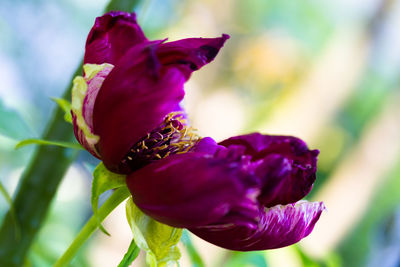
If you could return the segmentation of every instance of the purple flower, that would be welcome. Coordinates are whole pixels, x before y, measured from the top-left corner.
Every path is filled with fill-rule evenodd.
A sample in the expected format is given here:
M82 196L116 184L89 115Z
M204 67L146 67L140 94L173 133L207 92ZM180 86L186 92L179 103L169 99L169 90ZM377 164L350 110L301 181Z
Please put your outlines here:
M135 13L111 12L97 19L87 39L84 61L84 77L75 78L73 87L72 110L75 135L80 143L92 154L102 160L105 166L113 172L127 174L127 183L135 203L143 212L159 221L172 226L186 228L202 238L222 247L237 250L256 250L282 247L295 243L310 233L324 208L322 203L299 202L310 191L315 180L318 150L309 150L304 142L294 137L261 135L257 133L229 138L217 144L211 137L201 138L193 132L180 105L184 95L183 85L193 72L213 60L229 36L225 34L218 38L193 38L170 42L163 40L151 41L146 38L136 21Z
M309 193L315 180L317 150L309 150L303 141L294 137L282 136L271 136L256 133L247 135L234 137L217 144L210 138L201 139L190 153L174 155L144 167L129 175L127 181L135 203L144 212L158 220L173 226L187 228L195 234L208 241L225 248L245 251L277 248L289 245L299 241L310 233L325 207L323 203L297 202Z
M162 125L167 115L181 110L179 104L184 96L183 84L190 76L192 72L212 61L229 36L225 34L218 38L192 38L166 43L165 40L151 41L147 40L136 21L135 13L111 12L97 18L94 26L88 36L84 61L84 77L77 77L74 81L72 111L75 135L80 143L91 153L102 160L107 168L117 173L130 173L132 169L127 162L127 153L145 136Z

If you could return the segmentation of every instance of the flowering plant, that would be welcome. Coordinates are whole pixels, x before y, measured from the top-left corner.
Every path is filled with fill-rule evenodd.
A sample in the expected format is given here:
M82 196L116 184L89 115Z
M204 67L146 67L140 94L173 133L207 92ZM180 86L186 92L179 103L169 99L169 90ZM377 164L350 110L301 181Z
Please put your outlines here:
M299 201L311 191L315 178L318 150L310 150L302 140L289 136L274 136L255 133L233 137L218 143L211 138L198 136L188 123L187 116L180 104L185 94L183 86L192 73L212 61L229 37L226 33L217 38L192 38L169 42L163 40L149 41L137 23L135 13L109 12L96 20L87 40L83 66L84 76L74 78L71 112L75 136L82 146L102 161L94 173L92 202L95 214L99 218L97 208L98 196L106 190L114 188L128 188L131 195L127 205L127 215L137 245L148 252L147 262L154 266L175 262L181 257L176 247L184 228L214 244L228 249L242 251L272 249L290 245L299 241L310 233L324 209L323 202Z

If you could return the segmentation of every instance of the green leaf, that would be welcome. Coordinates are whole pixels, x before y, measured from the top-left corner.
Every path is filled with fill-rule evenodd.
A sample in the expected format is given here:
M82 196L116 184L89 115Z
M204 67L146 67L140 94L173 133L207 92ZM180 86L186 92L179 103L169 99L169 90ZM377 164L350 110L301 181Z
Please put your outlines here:
M30 128L18 112L18 111L12 109L4 105L0 98L0 134L13 139L22 139L32 135L32 131Z
M182 229L169 226L158 222L143 213L133 202L132 198L129 198L126 204L126 208L127 218L133 233L133 237L138 247L146 252L146 261L150 267L161 267L175 265L179 265L178 261L181 256L181 254L177 246L182 234Z
M93 177L91 193L91 201L93 212L95 217L98 217L98 204L100 195L107 191L111 189L115 189L126 185L126 175L117 174L107 170L102 161L95 169L93 173ZM104 228L99 222L99 227L101 231L106 234L110 235Z
M136 259L140 251L140 249L136 244L133 238L127 251L122 260L119 264L118 267L129 267L132 262Z
M71 108L71 103L68 101L64 99L60 98L50 98L55 102L56 102L61 109L65 112L64 119L66 122L71 123L72 123Z
M184 229L181 240L183 244L184 244L186 248L192 263L192 266L195 267L204 267L205 265L200 255L197 251L191 240L189 233L185 230Z
M27 145L35 144L42 145L50 145L79 150L83 150L83 148L80 144L76 143L67 142L59 141L53 141L38 139L25 139L16 144L15 149L17 149Z

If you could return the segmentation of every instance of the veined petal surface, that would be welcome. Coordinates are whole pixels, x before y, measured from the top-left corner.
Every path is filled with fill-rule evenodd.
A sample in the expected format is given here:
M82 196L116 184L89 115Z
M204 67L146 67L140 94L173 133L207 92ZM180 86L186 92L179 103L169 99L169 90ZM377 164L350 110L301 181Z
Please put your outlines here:
M310 234L325 207L322 202L311 202L301 201L295 204L279 205L269 208L260 208L260 215L257 223L247 223L244 221L241 223L234 223L212 224L201 227L189 229L189 230L203 239L221 247L233 250L244 251L272 249L278 248L294 244Z

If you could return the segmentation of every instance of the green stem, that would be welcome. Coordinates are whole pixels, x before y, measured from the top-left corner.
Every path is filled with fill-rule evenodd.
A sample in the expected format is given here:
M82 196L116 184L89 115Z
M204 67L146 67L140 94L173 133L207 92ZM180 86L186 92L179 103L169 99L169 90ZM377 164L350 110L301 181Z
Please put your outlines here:
M85 241L92 235L94 231L98 228L99 224L98 220L101 222L122 202L128 197L129 197L130 193L126 186L125 186L116 190L105 202L98 211L98 218L92 216L79 233L69 247L65 252L54 265L54 267L59 267L66 266L73 258Z
M19 240L16 235L16 225L11 211L9 210L4 219L0 229L0 266L22 266L26 260L26 256L32 243L44 221L51 202L63 177L69 166L76 158L77 152L70 149L51 146L39 146L35 152L29 165L22 176L14 199L14 209L21 231ZM47 140L55 140L65 142L70 142L74 140L74 137L71 125L64 121L64 110L57 108L47 126L47 129L42 139ZM107 7L106 11L114 10L131 11L141 1L135 0L112 0ZM70 99L72 84L69 84L63 96L64 99ZM81 67L82 63L73 76L81 75L82 71Z
M20 238L16 237L17 230L11 210L7 213L0 230L0 266L21 266L25 261L26 255L45 218L50 204L65 173L69 166L77 156L77 152L71 149L52 146L40 146L36 150L30 163L22 175L15 197L13 207L21 230ZM53 115L43 139L50 140L56 140L66 142L71 142L74 138L71 125L64 121L64 113L61 109L57 109ZM69 94L69 89L64 96L67 98ZM76 74L80 73L79 69Z
M118 267L126 267L130 266L132 262L136 259L140 252L140 249L135 242L135 241L132 237L131 243L127 251L122 260L119 264Z
M17 219L11 196L8 193L6 189L0 181L0 191L3 196L6 200L9 206L10 211L12 219L13 219L15 227L15 236L18 241L21 237L21 230L19 225Z

